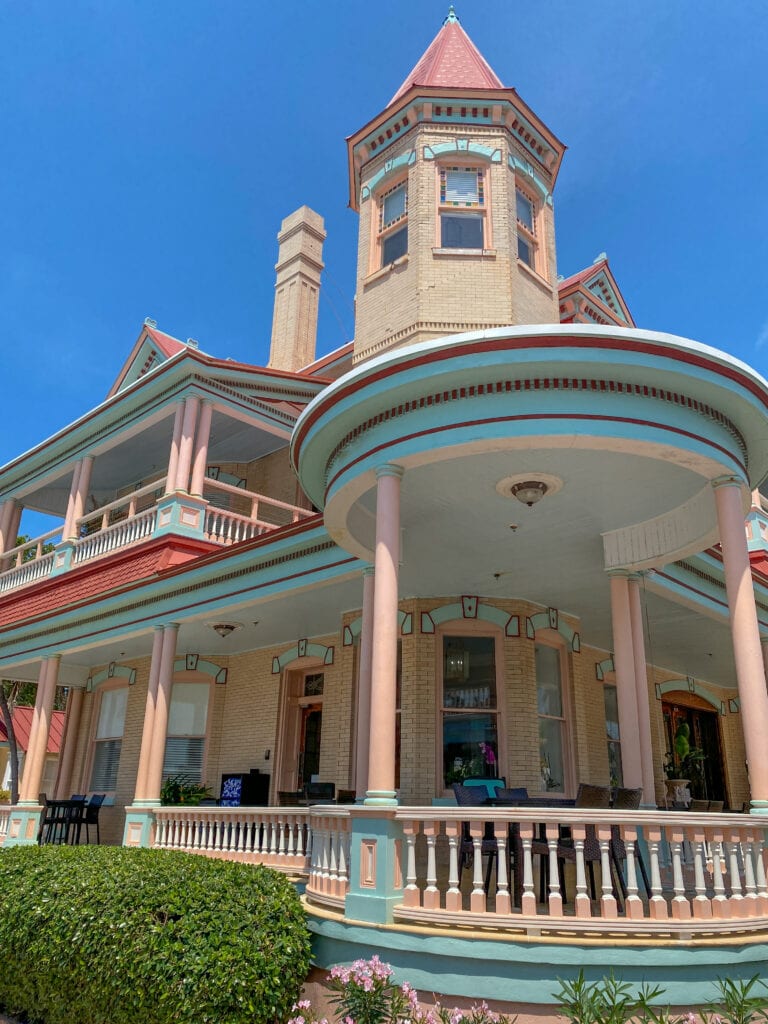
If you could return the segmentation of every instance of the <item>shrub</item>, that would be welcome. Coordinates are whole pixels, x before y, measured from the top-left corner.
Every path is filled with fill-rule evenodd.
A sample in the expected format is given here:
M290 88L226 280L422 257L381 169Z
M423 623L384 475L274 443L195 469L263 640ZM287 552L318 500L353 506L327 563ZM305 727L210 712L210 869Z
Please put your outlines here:
M185 853L103 847L44 847L17 847L0 853L0 948L3 962L0 974L0 1007L11 1013L25 1013L31 1021L58 1024L80 1021L92 1024L268 1024L286 1018L309 968L309 937L298 895L285 877L264 867L217 861Z

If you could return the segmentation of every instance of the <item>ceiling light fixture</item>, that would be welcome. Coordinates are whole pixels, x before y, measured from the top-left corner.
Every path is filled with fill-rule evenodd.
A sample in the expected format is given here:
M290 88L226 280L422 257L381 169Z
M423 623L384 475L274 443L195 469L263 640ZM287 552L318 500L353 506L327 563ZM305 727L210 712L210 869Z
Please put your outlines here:
M530 508L544 497L548 490L547 484L539 480L526 480L514 484L510 489L510 493L522 503L526 505Z
M227 638L230 634L240 627L240 623L217 623L212 625L213 630L223 639Z

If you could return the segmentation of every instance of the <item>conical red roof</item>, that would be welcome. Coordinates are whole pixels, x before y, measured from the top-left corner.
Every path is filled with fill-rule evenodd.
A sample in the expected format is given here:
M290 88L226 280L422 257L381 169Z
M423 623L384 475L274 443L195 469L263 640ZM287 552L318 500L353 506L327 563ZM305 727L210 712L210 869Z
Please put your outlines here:
M462 28L451 7L448 16L437 35L390 102L390 106L413 86L418 86L478 89L504 89L501 81Z

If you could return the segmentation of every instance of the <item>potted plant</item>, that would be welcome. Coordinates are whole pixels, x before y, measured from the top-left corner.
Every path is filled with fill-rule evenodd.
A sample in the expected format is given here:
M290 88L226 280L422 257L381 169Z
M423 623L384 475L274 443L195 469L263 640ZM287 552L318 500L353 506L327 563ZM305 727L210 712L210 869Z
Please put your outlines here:
M9 790L4 788L0 788L0 805L6 805L11 803L11 794Z
M673 739L673 750L668 752L664 764L664 770L667 777L666 786L668 803L689 805L691 798L690 785L701 783L703 776L703 763L706 758L704 751L690 744L690 728L687 722L681 722L678 726Z
M180 805L193 806L198 806L202 800L211 797L210 791L202 784L194 781L190 776L182 774L169 777L163 784L160 793L161 805L166 806L176 806Z

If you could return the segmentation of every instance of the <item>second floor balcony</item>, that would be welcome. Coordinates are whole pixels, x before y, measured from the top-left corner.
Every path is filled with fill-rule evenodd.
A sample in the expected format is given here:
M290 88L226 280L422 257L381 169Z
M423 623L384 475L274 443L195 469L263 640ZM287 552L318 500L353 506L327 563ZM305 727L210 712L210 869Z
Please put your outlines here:
M213 546L228 546L252 539L313 516L313 511L247 489L206 475L202 498L179 493L166 494L166 477L158 478L74 520L73 537L65 538L65 524L7 550L0 558L0 596L69 570L135 546L153 538L174 533L204 541Z

